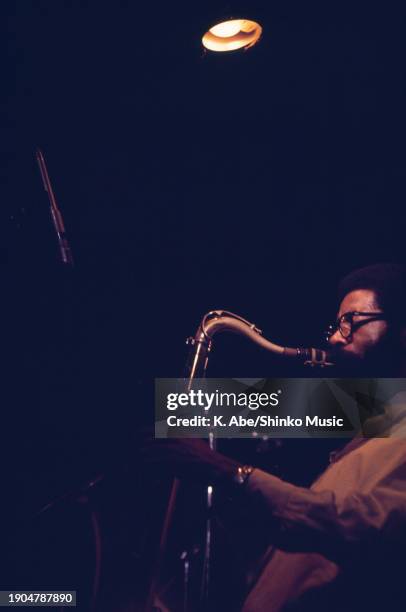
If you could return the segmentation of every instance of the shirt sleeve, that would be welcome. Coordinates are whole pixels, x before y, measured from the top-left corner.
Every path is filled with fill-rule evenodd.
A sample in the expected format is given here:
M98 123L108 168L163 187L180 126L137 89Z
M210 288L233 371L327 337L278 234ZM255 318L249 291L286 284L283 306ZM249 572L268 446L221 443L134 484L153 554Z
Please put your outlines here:
M314 490L295 486L258 469L254 470L246 484L246 492L251 510L263 529L269 527L268 538L273 544L282 549L297 552L317 552L334 561L339 562L370 550L376 551L376 547L405 543L406 537L406 461L405 444L396 447L394 456L389 455L386 462L379 464L379 453L366 458L364 469L375 472L370 485L366 487L353 487L344 495L337 496L333 486L327 490ZM350 461L347 469L351 469Z

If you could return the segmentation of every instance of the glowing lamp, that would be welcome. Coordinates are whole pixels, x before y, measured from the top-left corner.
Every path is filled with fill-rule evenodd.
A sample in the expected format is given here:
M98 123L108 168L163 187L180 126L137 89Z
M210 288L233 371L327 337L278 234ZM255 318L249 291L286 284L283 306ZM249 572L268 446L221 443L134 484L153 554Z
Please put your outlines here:
M259 39L262 32L262 28L257 22L243 19L233 19L217 24L208 30L204 35L202 39L202 43L204 47L212 51L219 52L225 52L232 51L243 48L246 49L254 45Z

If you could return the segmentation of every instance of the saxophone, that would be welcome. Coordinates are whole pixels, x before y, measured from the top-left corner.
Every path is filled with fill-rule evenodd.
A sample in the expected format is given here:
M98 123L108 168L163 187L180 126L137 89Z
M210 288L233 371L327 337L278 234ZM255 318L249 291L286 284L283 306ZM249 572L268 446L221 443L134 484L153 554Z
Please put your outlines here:
M280 346L264 338L260 329L253 323L234 313L224 310L212 310L204 315L194 336L187 338L186 342L191 348L185 370L186 388L190 390L195 378L203 378L206 372L214 335L220 332L229 332L244 336L264 349L281 356L295 359L301 361L306 365L322 367L333 365L328 352L322 349L297 347L293 348ZM153 603L157 588L169 531L172 521L180 482L175 477L172 488L161 534L158 555L153 573L146 605L143 611L150 612L154 608ZM208 517L206 527L206 542L204 554L201 596L201 602L203 606L207 603L210 577L211 543L211 519ZM209 486L207 492L207 508L211 509L213 488ZM209 433L209 447L215 451L215 440ZM185 580L185 598L187 598L187 580Z
M298 347L292 348L280 346L264 338L261 330L257 328L255 324L248 321L240 316L225 310L214 310L205 314L198 328L194 337L189 337L185 342L192 347L190 353L186 367L186 376L190 385L195 377L204 377L208 364L209 355L212 348L212 339L216 333L225 331L243 335L266 350L278 355L299 360L306 365L323 367L333 365L328 352L322 349Z

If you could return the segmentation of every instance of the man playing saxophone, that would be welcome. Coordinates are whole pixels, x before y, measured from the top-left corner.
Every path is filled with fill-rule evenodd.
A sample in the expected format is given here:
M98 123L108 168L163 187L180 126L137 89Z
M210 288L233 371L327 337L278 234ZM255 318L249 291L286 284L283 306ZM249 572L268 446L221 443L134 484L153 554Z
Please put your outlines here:
M235 502L245 506L248 515L255 517L256 537L267 545L267 549L247 589L247 596L241 608L243 612L322 611L330 610L335 612L393 610L406 610L406 590L403 585L406 560L406 394L398 393L389 402L387 410L395 409L397 416L387 438L355 438L336 453L331 463L310 488L298 487L262 470L240 464L234 460L210 449L204 440L156 440L144 450L145 461L152 465L160 465L179 478L213 484L235 498ZM403 266L380 264L351 272L340 284L338 314L330 332L329 343L334 361L341 364L343 372L351 376L406 377L406 275Z

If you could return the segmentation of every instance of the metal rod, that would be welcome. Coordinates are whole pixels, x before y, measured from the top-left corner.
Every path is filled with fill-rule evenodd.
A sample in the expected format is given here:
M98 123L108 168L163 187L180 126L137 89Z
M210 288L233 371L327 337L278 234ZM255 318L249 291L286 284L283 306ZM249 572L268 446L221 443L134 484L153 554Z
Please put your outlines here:
M37 148L36 157L40 171L45 191L47 192L49 200L51 216L56 233L60 252L63 264L73 267L74 263L72 254L69 243L67 239L63 218L61 212L58 207L52 187L46 165L44 156L41 150Z

